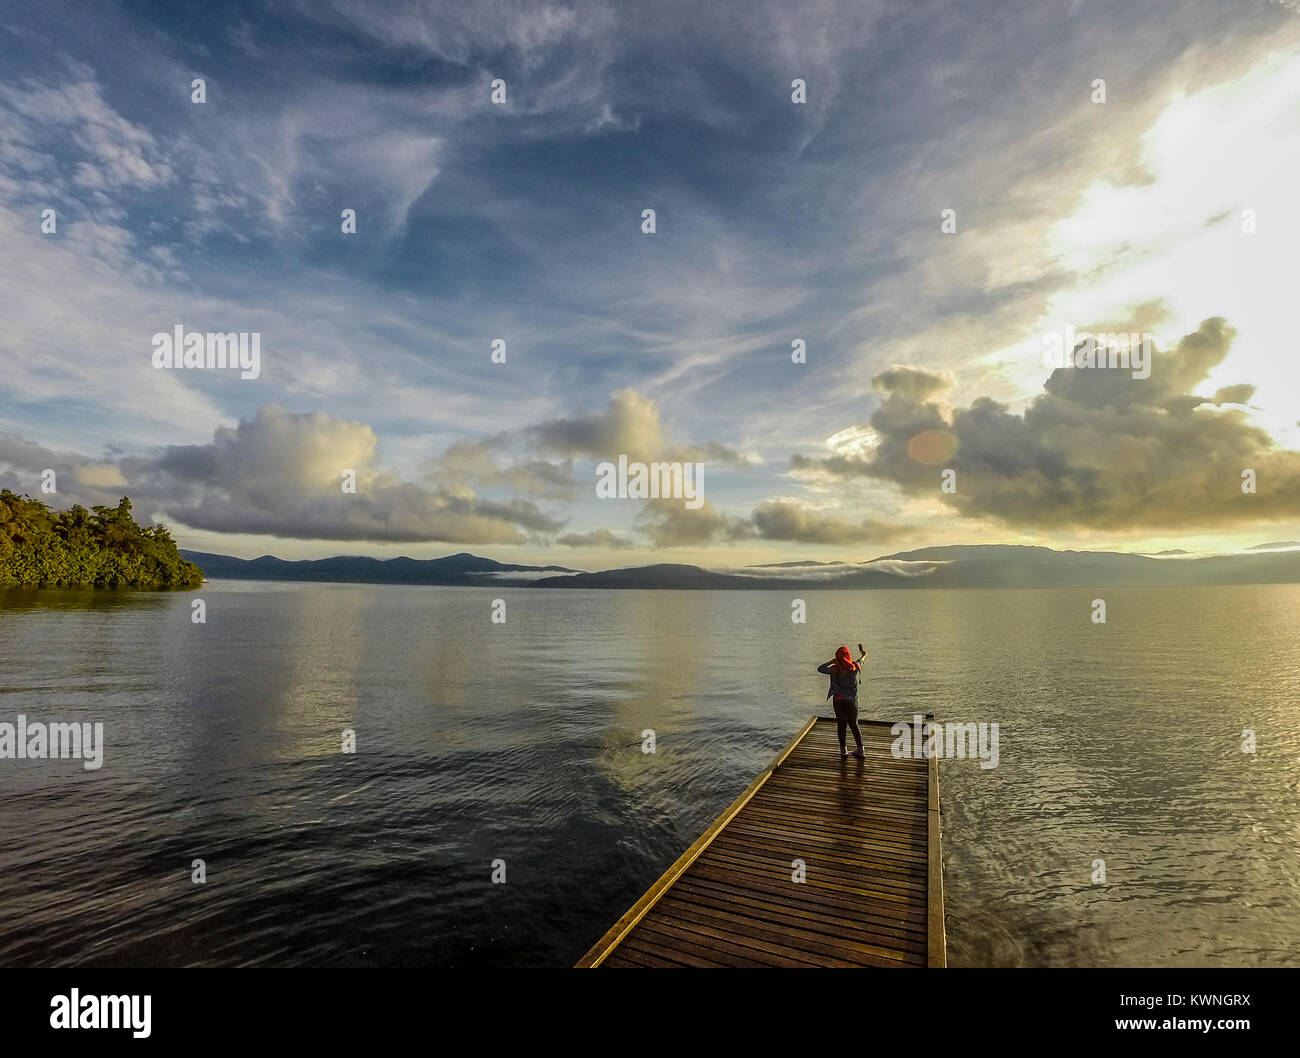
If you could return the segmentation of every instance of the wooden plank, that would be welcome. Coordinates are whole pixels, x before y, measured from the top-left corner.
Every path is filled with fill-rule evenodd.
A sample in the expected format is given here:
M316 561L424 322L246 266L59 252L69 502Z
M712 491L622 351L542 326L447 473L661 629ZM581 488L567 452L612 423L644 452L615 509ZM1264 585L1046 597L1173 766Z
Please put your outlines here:
M928 832L928 821L925 813L917 813L915 817L902 818L869 808L863 807L856 811L811 808L806 811L782 807L776 802L765 800L759 803L752 803L745 815L733 821L733 825L740 825L752 818L764 818L776 823L786 823L802 831L805 826L817 822L834 827L836 831L847 835L857 832L865 832L903 842L926 846Z
M853 812L845 810L839 814L846 820L854 822L859 827L866 826L874 832L907 842L917 842L922 847L926 846L928 831L927 812L920 811L912 815L901 816L886 809L864 806ZM755 813L776 814L775 805L770 811L764 803L754 808ZM801 818L795 814L793 825L800 828ZM821 814L834 817L835 812ZM918 794L921 799L925 794Z
M915 907L919 916L924 917L928 904L924 897L914 895L911 897L874 885L863 879L854 879L855 884L850 884L815 873L805 884L809 890L826 889L862 898L873 899L888 903L891 908ZM728 865L701 862L700 871L713 877L735 884L748 878L751 872Z
M663 957L660 953L643 951L630 944L625 944L605 962L606 967L639 968L681 968L681 964L675 963Z
M927 966L931 968L946 968L946 929L944 915L941 838L941 814L939 790L938 759L936 755L929 760L928 816L929 820L928 847L929 858L928 916L928 951ZM927 714L927 719L933 720L933 714Z
M805 841L796 846L786 842L777 844L754 842L736 843L736 836L729 834L715 840L715 848L721 855L731 854L729 858L749 858L764 862L779 863L783 868L795 858L803 859L807 862L831 863L862 870L877 871L911 883L923 890L928 877L927 864L901 861L855 844L841 843L837 845L815 844Z
M809 873L815 872L826 877L834 878L870 880L873 884L905 896L911 895L922 901L927 897L926 877L909 876L886 870L864 862L854 862L825 855L805 853L798 857L803 860ZM778 855L722 849L716 844L710 852L709 862L728 865L742 871L767 871L776 877L789 877L792 869L792 860L785 854Z
M917 818L924 813L927 787L921 782L907 789L900 789L859 783L852 789L843 788L831 790L822 789L810 782L802 782L794 775L783 775L779 782L773 781L769 788L764 789L761 803L784 804L788 806L830 812L854 814L877 807L911 814L909 818Z
M814 715L771 763L652 886L643 896L583 957L576 966L580 968L597 968L608 953L641 921L662 895L704 850L712 840L748 802L771 774L795 748L807 733L817 725L818 718Z
M801 783L789 775L784 775L779 783L772 781L762 791L761 803L785 804L792 806L804 806L823 810L854 811L865 805L880 805L884 807L904 807L916 812L918 803L926 794L926 784L918 783L906 788L897 788L860 783L852 790L846 788L828 792L817 788L810 783Z
M637 937L643 948L651 947L685 967L694 968L719 968L737 964L731 961L732 956L715 952L706 944L692 943L689 934L680 934L671 930L662 930L656 925L655 929L648 928ZM611 957L617 956L622 949L621 944L611 953ZM761 961L754 961L748 964L759 968L764 965Z
M755 875L738 876L724 871L702 868L691 872L688 880L692 886L706 887L713 892L715 901L726 902L728 892L748 894L775 904L819 909L845 920L857 920L889 925L909 933L927 934L927 901L916 899L902 903L876 904L864 902L856 894L839 892L815 880L799 893L792 892L790 884L782 879Z
M729 887L691 872L680 880L673 890L693 894L717 903L731 899L744 900L748 906L778 908L782 913L802 917L813 915L855 928L890 934L907 944L915 944L924 951L928 938L926 924L921 915L909 920L851 899L842 898L822 890L816 893L813 900L795 898L787 886L777 889L775 883L752 879L744 885Z
M724 899L735 899L748 916L773 924L795 921L804 923L815 932L824 932L858 938L865 942L926 955L928 938L920 932L904 930L892 924L866 921L862 918L839 917L824 906L803 907L764 900L762 894L741 890L731 894L721 894ZM701 887L687 876L674 885L672 897L705 908L717 907L720 893ZM629 937L623 945L632 944L633 938Z
M928 862L928 830L916 835L895 831L884 833L869 824L868 820L846 819L841 829L835 829L832 823L823 821L820 816L810 815L800 830L801 835L806 835L810 839L828 838L850 843L863 849L873 850L884 856L903 862L910 862L924 869ZM742 825L748 824L750 831L754 829L750 818L773 823L790 823L789 817L759 813L736 820L727 831L735 830L740 834ZM766 831L758 830L765 835L773 841Z
M793 909L780 908L773 912L761 913L749 904L730 903L720 906L706 899L680 892L676 888L661 902L657 913L678 920L692 921L812 953L823 952L852 960L859 952L894 959L905 955L900 939L888 937L882 945L880 939L861 940L854 937L844 923L808 915L801 917L790 913ZM920 961L924 961L926 953L913 947L912 954Z
M671 959L660 949L652 949L652 946L627 938L606 961L605 966L611 965L614 960L631 956L636 960L638 965L648 968L687 968L685 963Z
M891 721L862 721L866 761L840 758L833 719L813 717L792 741L577 964L592 967L818 966L945 967L938 759L893 758ZM789 875L793 857L807 862L807 878L796 884Z
M673 951L684 951L725 966L743 966L756 968L771 966L789 968L814 967L820 964L816 956L790 949L783 950L774 945L761 945L747 936L714 930L706 931L702 926L698 931L678 922L657 919L643 923L645 936L658 936L663 938L666 947Z
M669 894L660 905L661 912L668 920L686 927L730 938L743 937L760 950L773 950L783 954L813 957L814 965L823 965L822 960L841 961L853 965L866 961L886 960L886 965L892 962L923 962L923 956L847 939L842 936L813 930L807 924L791 919L777 925L770 925L757 918L734 913L718 914L716 910L706 911Z
M917 820L904 823L870 812L798 812L779 807L765 800L761 805L751 804L745 815L732 821L732 828L749 823L752 827L758 820L775 827L796 828L799 833L830 832L848 838L870 835L898 845L926 846L930 832L930 824L925 814L920 815Z
M800 845L817 844L816 835L801 830L794 824L777 825L776 821L770 821L765 828L757 822L750 824L747 820L745 826L736 830L735 839L741 841L750 836L755 840L762 840L769 844L777 842ZM889 847L901 851L914 850L925 853L928 862L927 830L922 829L914 836L898 832L890 832L888 837L881 837L881 843L888 842ZM852 840L852 836L846 835L843 840Z

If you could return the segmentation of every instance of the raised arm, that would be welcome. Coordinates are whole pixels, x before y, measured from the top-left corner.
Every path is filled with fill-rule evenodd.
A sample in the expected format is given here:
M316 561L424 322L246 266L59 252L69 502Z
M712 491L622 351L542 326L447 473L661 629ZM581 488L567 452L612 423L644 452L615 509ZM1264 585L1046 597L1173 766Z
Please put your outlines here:
M824 663L818 667L818 672L823 674L830 675L831 673L831 666L833 665L833 661Z

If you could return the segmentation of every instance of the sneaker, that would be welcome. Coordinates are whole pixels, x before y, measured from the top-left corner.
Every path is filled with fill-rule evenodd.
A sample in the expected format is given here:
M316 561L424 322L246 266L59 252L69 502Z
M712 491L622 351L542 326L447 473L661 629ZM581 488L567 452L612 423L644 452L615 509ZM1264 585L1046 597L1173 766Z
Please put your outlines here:
M859 760L864 760L865 759L863 751L860 749L856 749L852 754L852 758Z
M847 759L849 755L847 750L841 750L841 759Z

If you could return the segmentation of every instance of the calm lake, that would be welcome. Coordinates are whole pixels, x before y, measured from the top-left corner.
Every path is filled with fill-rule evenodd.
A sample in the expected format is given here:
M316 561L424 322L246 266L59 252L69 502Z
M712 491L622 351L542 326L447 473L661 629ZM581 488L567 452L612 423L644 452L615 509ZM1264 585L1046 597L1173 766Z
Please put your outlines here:
M104 766L91 772L78 761L0 760L0 965L317 965L562 966L572 964L744 787L813 712L829 712L818 666L842 643L868 647L862 715L893 720L933 711L939 720L999 723L999 767L959 759L940 763L950 965L1300 965L1300 586L1029 590L807 592L808 623L791 623L791 593L481 589L214 581L195 594L0 592L0 721L102 721ZM1091 623L1092 597L1106 598L1108 623ZM340 753L343 728L356 730L356 754ZM492 599L506 600L506 623L491 623ZM506 861L506 884L492 884L493 860ZM194 599L206 602L206 624L190 621ZM642 753L643 730L655 731L658 752ZM1242 753L1243 730L1255 731L1257 753ZM206 883L191 881L193 860L206 861ZM1093 883L1095 860L1105 861L1106 884Z

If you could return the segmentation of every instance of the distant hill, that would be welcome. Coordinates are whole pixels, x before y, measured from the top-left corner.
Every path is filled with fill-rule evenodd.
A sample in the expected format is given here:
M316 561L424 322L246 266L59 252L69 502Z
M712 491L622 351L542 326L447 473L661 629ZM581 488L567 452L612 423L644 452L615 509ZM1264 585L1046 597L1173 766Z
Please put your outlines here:
M689 565L665 564L536 579L536 587L602 588L708 588L806 590L818 589L930 588L1093 587L1137 585L1300 582L1300 551L1190 558L1162 558L1118 552L1059 551L1044 547L1013 545L950 545L897 553L820 575L791 568L764 574L721 573Z
M1252 551L1291 548L1300 548L1300 541L1281 541L1256 545L1247 549Z
M822 562L809 560L800 560L798 561L790 561L752 565L744 568L757 569L790 568L817 567L829 567L847 565L839 561Z
M901 553L887 557L899 561L932 560L946 563L924 578L926 587L1052 587L1236 583L1300 583L1300 553L1289 552L1208 556L1203 558L1161 557L1119 552L1058 551L1044 547L1011 545L956 545Z
M533 581L532 586L552 588L721 589L760 590L764 589L865 588L882 588L914 586L906 583L907 578L881 570L847 567L851 571L830 577L788 574L782 575L750 575L709 570L692 565L674 564L658 564L566 576L544 577Z
M251 561L185 550L180 554L203 569L208 578L329 581L442 585L486 585L552 588L810 590L814 589L1084 587L1214 584L1300 583L1300 551L1271 551L1192 558L1112 552L1058 551L1047 547L1012 545L950 545L896 553L856 565L781 564L747 567L755 572L717 571L686 564L664 563L594 572L575 571L565 567L513 565L464 553L428 560L345 557L291 562L267 556Z
M419 560L405 557L383 560L360 556L342 556L316 560L283 560L270 555L248 560L217 554L182 550L181 555L202 569L207 578L437 585L450 586L478 585L500 581L498 574L576 573L564 566L531 566L502 563L463 552L435 559ZM528 578L520 576L518 580L526 582Z

